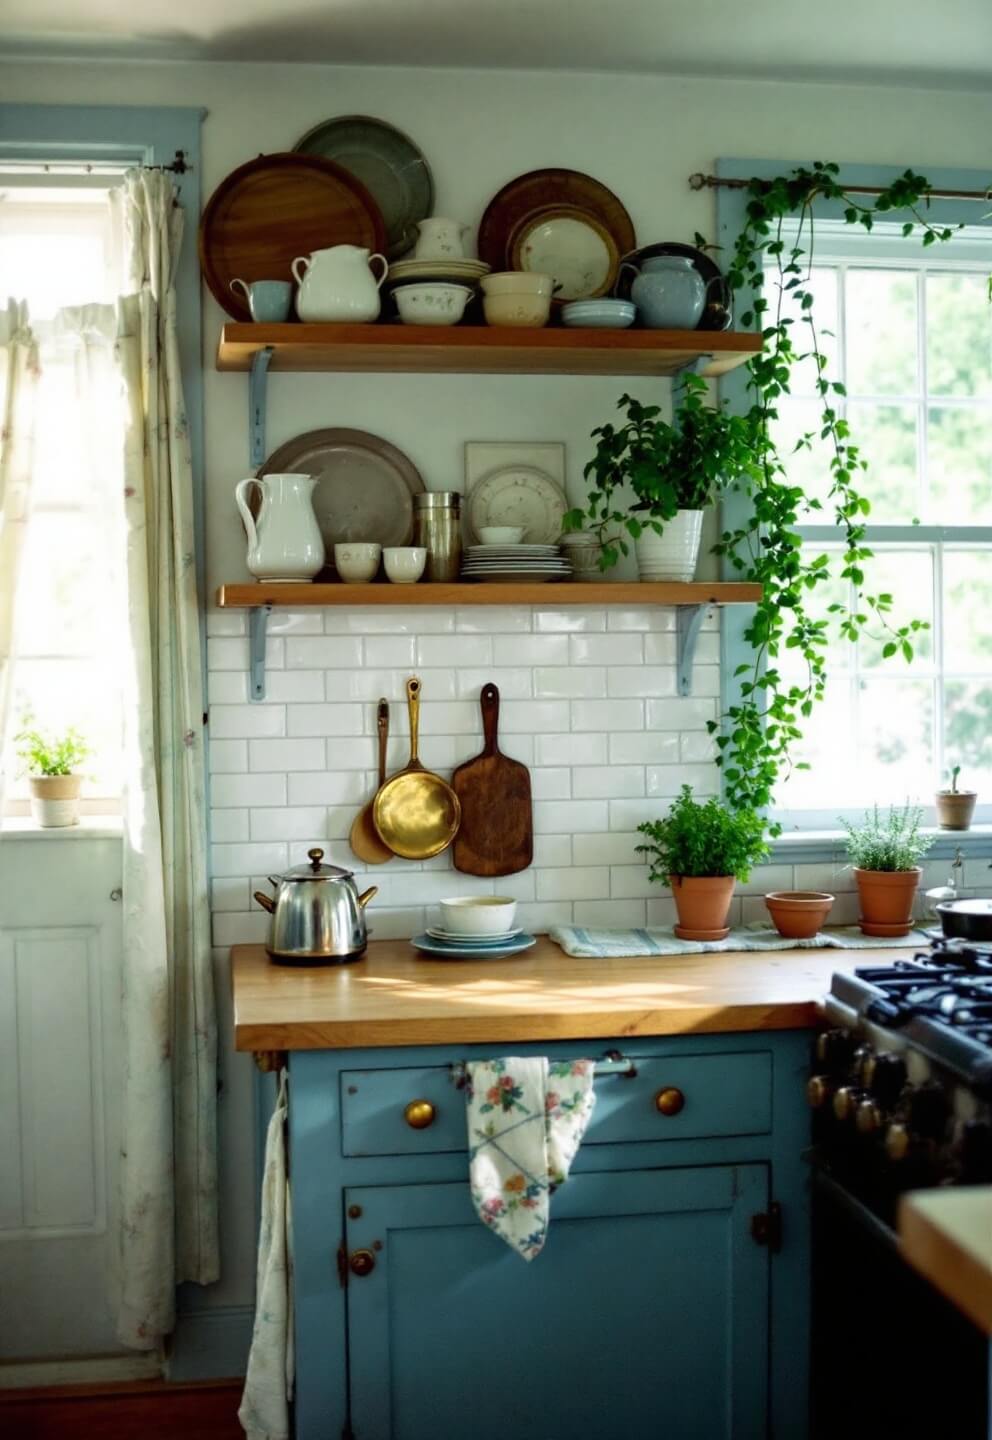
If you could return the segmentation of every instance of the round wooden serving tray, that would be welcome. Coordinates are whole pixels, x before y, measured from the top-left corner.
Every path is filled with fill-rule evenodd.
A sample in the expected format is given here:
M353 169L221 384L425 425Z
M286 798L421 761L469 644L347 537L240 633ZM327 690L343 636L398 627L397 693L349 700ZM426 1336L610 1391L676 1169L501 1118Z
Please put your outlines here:
M232 318L244 321L252 319L244 296L230 290L231 279L240 278L249 284L260 279L292 280L290 265L295 257L338 244L352 244L381 252L386 246L386 229L378 206L362 183L335 162L316 156L288 152L262 156L237 168L222 181L208 201L199 226L199 256L204 279L216 300Z

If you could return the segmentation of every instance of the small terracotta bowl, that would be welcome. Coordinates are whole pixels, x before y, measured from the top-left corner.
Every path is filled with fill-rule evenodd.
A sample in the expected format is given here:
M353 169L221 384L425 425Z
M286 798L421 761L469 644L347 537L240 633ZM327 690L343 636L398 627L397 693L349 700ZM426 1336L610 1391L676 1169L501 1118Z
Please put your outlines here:
M765 903L776 929L783 938L796 939L806 939L814 937L822 927L836 898L829 893L814 891L785 891L768 893L765 898Z

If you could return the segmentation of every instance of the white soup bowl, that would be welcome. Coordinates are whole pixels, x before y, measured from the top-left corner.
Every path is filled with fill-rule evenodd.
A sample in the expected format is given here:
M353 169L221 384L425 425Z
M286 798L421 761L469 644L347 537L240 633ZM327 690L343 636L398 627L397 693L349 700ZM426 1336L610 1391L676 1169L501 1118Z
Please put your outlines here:
M504 934L513 928L518 902L512 898L496 896L465 896L439 901L443 927L446 931L463 935Z
M388 578L394 584L412 584L420 579L425 569L427 552L425 547L386 547L383 552L384 567Z
M371 581L377 575L382 548L378 543L348 543L335 543L333 548L335 569L344 583L363 583Z

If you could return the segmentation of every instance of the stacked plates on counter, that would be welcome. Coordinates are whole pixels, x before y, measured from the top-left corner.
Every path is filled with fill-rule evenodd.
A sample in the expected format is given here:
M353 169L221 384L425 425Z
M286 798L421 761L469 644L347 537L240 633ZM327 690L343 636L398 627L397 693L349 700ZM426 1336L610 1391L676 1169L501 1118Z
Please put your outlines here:
M426 932L413 938L410 943L420 952L442 959L496 959L520 953L532 947L536 942L535 937L519 928L499 934L462 935L429 926Z
M485 545L477 544L466 547L461 579L500 583L527 581L536 582L570 579L572 572L571 565L558 545L544 544Z

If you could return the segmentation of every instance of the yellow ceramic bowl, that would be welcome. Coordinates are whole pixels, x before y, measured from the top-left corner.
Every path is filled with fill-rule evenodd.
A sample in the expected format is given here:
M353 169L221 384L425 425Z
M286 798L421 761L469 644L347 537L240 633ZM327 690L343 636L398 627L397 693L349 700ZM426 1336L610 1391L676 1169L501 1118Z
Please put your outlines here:
M553 276L541 273L522 271L509 271L490 274L482 278L480 285L486 296L511 293L528 293L551 298L554 283Z
M515 327L538 328L545 326L549 320L551 302L550 295L542 296L525 290L493 295L485 294L483 302L484 315L488 325L499 327Z

